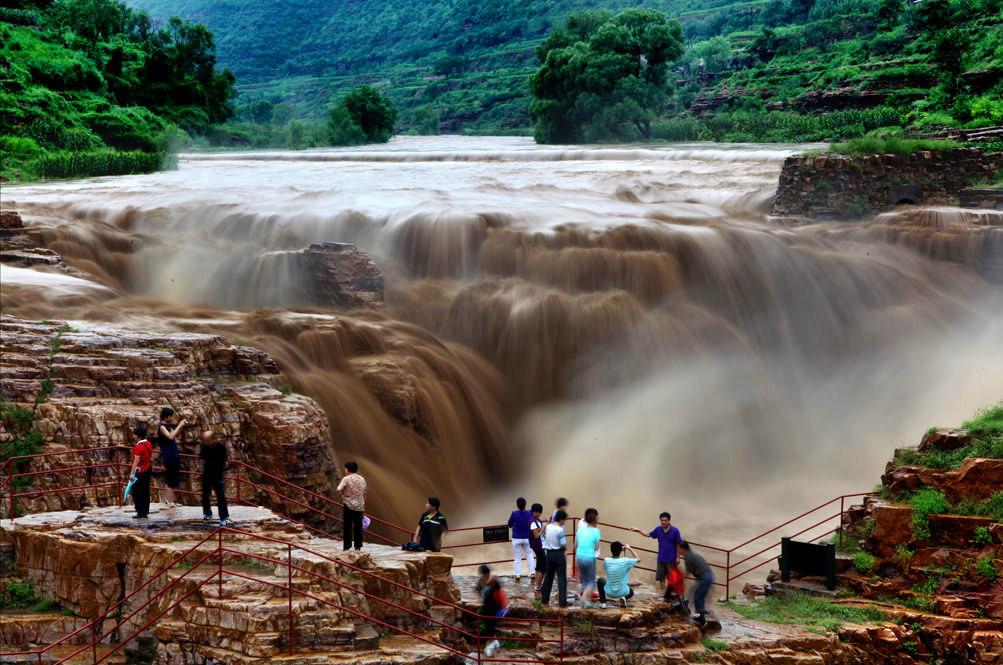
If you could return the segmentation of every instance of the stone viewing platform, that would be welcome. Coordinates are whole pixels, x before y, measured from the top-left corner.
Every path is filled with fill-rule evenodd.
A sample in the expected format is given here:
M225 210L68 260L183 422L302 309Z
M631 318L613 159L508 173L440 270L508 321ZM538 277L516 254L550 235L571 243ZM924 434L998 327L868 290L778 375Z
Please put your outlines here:
M24 516L0 525L4 581L27 580L49 601L44 611L4 611L0 625L4 651L28 651L54 644L73 630L84 629L39 657L36 653L4 657L4 663L54 663L79 651L68 663L91 663L93 653L113 663L137 662L169 665L279 663L350 663L355 665L464 663L476 644L460 632L477 633L474 617L479 605L473 576L452 576L450 554L409 552L388 546L366 544L363 552L343 551L340 541L319 537L265 509L238 506L230 510L234 528L217 530L217 521L204 521L199 507L173 508L154 503L148 520L135 520L130 507L69 510ZM562 627L564 661L584 665L617 665L712 662L731 663L850 663L858 648L841 644L838 634L747 619L728 607L714 608L722 629L705 635L684 616L673 614L650 579L643 572L632 585L637 593L626 608L541 607L534 601L532 584L501 575L517 622L500 623L498 662L561 662ZM93 652L90 646L92 633L106 636ZM553 642L520 643L519 638L545 638ZM112 648L138 633L138 637L116 652ZM87 622L105 616L92 632ZM569 580L569 593L578 590L578 581Z

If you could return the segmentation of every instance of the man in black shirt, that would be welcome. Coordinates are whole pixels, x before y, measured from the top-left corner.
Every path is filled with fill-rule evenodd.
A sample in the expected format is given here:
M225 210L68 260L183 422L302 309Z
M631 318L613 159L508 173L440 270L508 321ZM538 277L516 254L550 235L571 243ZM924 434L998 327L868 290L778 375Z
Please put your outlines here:
M204 431L202 435L202 445L200 451L203 469L202 492L203 520L212 520L212 513L210 501L210 493L215 491L220 519L220 527L229 525L227 503L225 495L224 472L228 458L228 454L225 444L216 441L215 434L210 431Z
M448 530L447 518L439 511L440 503L438 497L429 497L426 506L426 511L421 517L414 534L414 541L419 543L427 551L439 552L441 549L442 537Z

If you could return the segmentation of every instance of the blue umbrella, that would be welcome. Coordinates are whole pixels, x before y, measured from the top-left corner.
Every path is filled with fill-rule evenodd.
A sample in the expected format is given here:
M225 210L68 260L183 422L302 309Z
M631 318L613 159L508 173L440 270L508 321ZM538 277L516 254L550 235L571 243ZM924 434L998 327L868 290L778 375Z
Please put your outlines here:
M124 499L122 500L127 500L131 489L134 484L137 480L137 476L133 475L128 483L124 493Z

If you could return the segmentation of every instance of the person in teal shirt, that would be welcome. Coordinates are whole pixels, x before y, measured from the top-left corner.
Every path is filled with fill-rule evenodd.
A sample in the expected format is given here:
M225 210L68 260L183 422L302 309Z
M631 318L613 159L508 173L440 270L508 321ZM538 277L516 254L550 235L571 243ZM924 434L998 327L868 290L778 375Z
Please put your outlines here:
M604 564L607 578L598 578L597 584L601 608L605 608L607 598L621 601L621 607L626 607L627 600L634 595L633 589L629 587L628 581L630 570L638 564L639 560L630 545L625 545L618 541L614 541L610 546L612 558L605 559ZM622 557L621 553L626 550L631 557Z
M597 525L598 511L592 507L585 511L584 522L580 527L576 535L576 558L581 584L581 596L582 606L587 609L592 607L591 595L596 585L596 563L601 535Z

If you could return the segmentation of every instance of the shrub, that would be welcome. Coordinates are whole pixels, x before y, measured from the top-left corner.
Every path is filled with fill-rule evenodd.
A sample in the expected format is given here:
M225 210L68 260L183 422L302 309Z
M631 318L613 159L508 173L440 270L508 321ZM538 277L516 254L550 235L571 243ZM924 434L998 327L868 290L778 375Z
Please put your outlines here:
M883 154L906 155L921 151L929 150L936 151L947 150L960 147L957 142L946 140L879 138L869 136L852 139L846 143L835 143L830 146L830 151L853 156Z
M991 581L995 581L1000 576L1000 572L996 568L992 557L985 557L977 560L975 567L976 573L980 576Z
M983 501L964 500L955 508L958 514L965 515L989 517L999 520L1003 520L1003 491L999 491Z
M931 489L921 489L907 498L906 503L911 506L913 510L911 527L914 535L918 540L927 540L931 537L928 520L929 515L943 513L951 510L951 505L942 492Z
M992 543L992 536L990 533L988 528L984 526L974 528L974 542L979 545L990 544Z
M876 563L876 560L874 556L866 552L860 551L855 554L853 558L854 565L858 572L862 574L870 574L875 567Z
M19 580L15 579L7 582L5 592L0 595L0 608L23 609L27 609L36 603L39 599L35 589L30 580Z
M963 423L961 426L974 436L992 436L999 437L1003 436L1003 400L994 405L978 411L973 419Z
M31 162L29 168L43 178L58 178L87 177L141 173L150 173L161 169L165 161L163 153L131 152L123 152L108 149L82 152L72 152L66 151L47 154Z
M702 645L708 650L713 652L726 651L730 649L730 645L725 641L706 638L702 641Z

